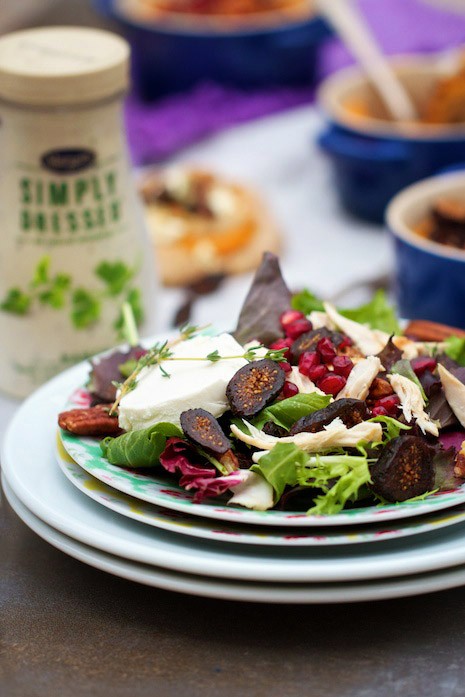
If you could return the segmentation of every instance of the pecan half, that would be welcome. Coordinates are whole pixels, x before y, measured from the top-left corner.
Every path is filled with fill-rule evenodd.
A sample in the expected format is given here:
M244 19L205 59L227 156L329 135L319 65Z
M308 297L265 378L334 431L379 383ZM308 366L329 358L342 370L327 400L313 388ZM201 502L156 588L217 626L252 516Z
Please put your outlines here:
M370 388L369 394L371 398L377 400L387 396L393 395L394 391L389 382L383 378L375 377Z
M459 478L465 479L465 441L464 441L460 450L457 454L455 460L454 474Z
M111 408L112 404L100 404L93 407L81 409L74 409L60 413L58 417L58 424L62 429L74 434L84 436L103 436L118 435L121 431L119 425L117 416L110 416L109 412Z
M435 342L441 342L450 337L451 336L465 337L465 331L461 329L438 323L424 320L411 320L404 331L406 336L416 341Z

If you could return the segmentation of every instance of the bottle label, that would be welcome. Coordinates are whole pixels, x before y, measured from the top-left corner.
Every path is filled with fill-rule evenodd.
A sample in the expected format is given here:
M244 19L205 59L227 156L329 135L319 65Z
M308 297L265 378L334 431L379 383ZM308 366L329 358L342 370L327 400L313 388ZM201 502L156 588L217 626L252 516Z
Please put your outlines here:
M92 110L71 118L72 114L35 115L9 109L1 114L0 143L5 168L0 179L0 220L2 232L2 251L0 257L0 333L3 345L0 357L0 388L17 395L25 395L53 375L88 356L116 344L121 340L122 306L125 302L131 305L137 324L142 324L147 298L152 295L151 256L146 247L145 231L121 135L117 105L106 105L92 115Z

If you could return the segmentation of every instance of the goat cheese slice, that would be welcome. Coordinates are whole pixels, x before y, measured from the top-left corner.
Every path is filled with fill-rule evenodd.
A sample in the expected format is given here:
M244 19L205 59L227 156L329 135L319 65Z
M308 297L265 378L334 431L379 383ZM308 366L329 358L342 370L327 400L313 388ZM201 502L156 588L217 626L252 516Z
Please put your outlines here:
M226 388L230 380L237 371L248 362L242 358L232 358L215 362L186 360L190 358L203 358L216 350L223 357L241 355L244 351L241 345L229 334L223 334L216 336L198 336L172 347L173 357L181 360L163 362L164 369L169 373L170 377L164 377L158 366L151 366L142 370L135 389L125 395L121 400L119 407L119 425L126 430L140 430L160 422L168 422L179 425L181 412L191 408L204 408L216 417L221 416L229 407L226 395Z

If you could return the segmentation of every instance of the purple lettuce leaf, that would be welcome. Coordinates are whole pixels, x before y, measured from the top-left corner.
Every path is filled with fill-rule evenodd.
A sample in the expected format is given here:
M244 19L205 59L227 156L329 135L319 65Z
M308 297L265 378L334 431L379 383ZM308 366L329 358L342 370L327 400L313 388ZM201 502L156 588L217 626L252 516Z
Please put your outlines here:
M455 476L454 471L456 452L455 447L447 447L449 448L439 447L433 459L434 479L434 483L433 488L442 491L449 491L455 489L459 486L460 482ZM465 434L461 435L463 440Z
M393 342L391 337L388 342L381 352L377 355L386 371L386 372L390 372L393 365L402 359L402 352Z
M133 347L127 351L121 351L117 350L108 355L101 358L91 360L91 371L89 377L88 388L95 400L111 403L116 399L116 388L113 382L121 382L123 378L120 372L119 367L127 361L132 359L137 360L147 351L140 347Z
M257 270L253 282L240 313L237 327L233 335L239 343L244 344L255 339L268 346L283 335L280 319L281 314L290 308L291 300L291 293L283 279L278 259L273 253L265 252L260 266Z

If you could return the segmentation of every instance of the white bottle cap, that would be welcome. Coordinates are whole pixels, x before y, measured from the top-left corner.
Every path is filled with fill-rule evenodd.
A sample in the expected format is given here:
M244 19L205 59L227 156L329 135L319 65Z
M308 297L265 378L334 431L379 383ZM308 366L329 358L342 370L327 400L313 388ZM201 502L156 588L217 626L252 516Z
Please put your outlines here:
M70 105L101 100L125 90L128 84L129 64L129 47L126 41L117 35L97 29L74 27L47 27L11 33L0 38L0 99L25 105L46 106Z

